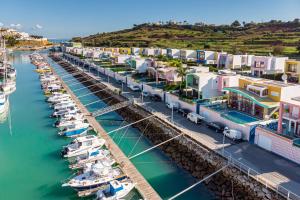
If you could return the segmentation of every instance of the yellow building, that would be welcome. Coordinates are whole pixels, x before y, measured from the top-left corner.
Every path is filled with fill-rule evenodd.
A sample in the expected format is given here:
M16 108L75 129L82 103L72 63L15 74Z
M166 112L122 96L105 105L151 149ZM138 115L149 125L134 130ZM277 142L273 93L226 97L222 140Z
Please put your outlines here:
M289 81L293 82L300 83L300 61L292 59L290 59L286 61L285 69L285 73L288 75L289 79Z
M125 54L130 55L131 53L131 48L127 48L121 47L123 48L119 48L119 53L121 54Z
M293 97L295 95L295 91L300 91L300 85L297 84L287 83L265 79L246 77L241 77L239 80L239 87L234 87L224 88L224 90L229 91L228 105L230 108L238 110L262 119L269 118L274 112L278 111L279 107L280 101Z

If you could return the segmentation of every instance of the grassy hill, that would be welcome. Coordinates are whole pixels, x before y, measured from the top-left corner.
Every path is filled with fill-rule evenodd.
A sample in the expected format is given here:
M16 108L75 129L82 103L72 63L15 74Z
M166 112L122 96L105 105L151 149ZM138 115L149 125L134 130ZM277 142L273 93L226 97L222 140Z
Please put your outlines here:
M273 20L269 22L261 23L244 23L243 25L239 25L239 23L234 23L230 25L207 25L203 24L199 25L178 25L170 24L164 25L144 24L136 25L132 28L114 32L104 33L100 33L81 38L79 37L73 38L73 41L81 42L87 46L105 46L128 47L136 46L137 47L161 47L196 49L201 49L221 51L221 50L232 53L245 53L266 54L270 53L294 56L298 55L297 47L300 45L300 22L298 18L293 21L285 22Z

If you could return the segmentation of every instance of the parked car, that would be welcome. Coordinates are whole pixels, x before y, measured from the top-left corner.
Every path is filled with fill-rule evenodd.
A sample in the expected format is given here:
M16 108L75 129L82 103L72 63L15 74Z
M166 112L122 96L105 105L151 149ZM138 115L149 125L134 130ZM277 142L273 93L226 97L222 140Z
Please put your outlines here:
M150 98L153 102L154 101L161 102L162 100L162 99L159 95L155 94L153 95L151 95Z
M150 96L150 93L145 91L143 91L142 94L145 98L146 97Z
M188 109L183 108L179 108L177 112L182 115L182 116L187 117L187 116L191 111Z
M117 80L117 83L121 85L123 83L125 83L121 80Z
M178 110L179 106L179 103L177 102L169 102L171 103L166 103L166 106L171 109L173 108L173 110Z
M201 122L204 118L204 117L194 112L191 112L187 114L187 119L191 121L192 122L196 123L197 124L201 123Z
M228 129L226 126L223 132L225 136L233 140L234 141L242 140L242 132L234 129Z
M224 131L226 126L222 123L220 122L209 122L208 124L207 122L207 127L213 129L217 132L223 132Z
M133 91L140 91L140 87L135 85L129 85L129 88Z

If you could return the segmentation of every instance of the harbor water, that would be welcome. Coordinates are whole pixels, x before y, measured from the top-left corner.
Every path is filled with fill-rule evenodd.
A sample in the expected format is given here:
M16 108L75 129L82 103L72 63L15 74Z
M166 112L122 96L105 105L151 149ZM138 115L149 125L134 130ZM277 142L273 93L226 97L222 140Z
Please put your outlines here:
M10 117L0 124L0 199L8 199L12 200L25 199L78 199L77 194L71 189L61 187L61 183L72 175L72 171L68 169L68 163L59 156L59 152L62 146L70 142L70 140L58 136L57 131L52 125L55 121L49 117L51 110L46 102L41 90L38 75L34 71L34 67L30 62L28 58L29 52L16 52L13 54L14 64L18 72L17 81L17 91L10 96ZM155 149L131 160L136 167L163 199L166 199L176 194L196 182L194 178L184 170L180 168L175 164L158 149ZM110 135L127 156L131 156L144 150L151 147L151 143L142 135L142 132L135 128L129 127ZM68 84L77 96L86 95L80 99L83 104L88 104L98 100L98 97L92 94L79 83L74 78L66 76L64 79ZM106 131L110 131L121 126L126 125L121 116L114 112L96 118ZM202 185L199 185L176 199L213 199L213 195ZM86 106L91 112L106 106L107 105L103 102L99 102ZM57 70L58 74L66 74L60 66L51 61L51 65ZM134 194L131 199L135 199Z

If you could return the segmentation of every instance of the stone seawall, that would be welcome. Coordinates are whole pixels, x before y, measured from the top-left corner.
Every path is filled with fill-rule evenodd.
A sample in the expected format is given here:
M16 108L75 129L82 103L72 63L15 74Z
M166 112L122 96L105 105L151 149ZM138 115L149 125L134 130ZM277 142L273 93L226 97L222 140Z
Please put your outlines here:
M200 180L226 165L229 163L224 158L214 152L207 149L192 139L185 135L177 138L165 144L158 147L176 163L181 167L190 172L195 177ZM217 199L271 199L269 200L284 199L255 180L231 165L230 165L219 173L204 182L204 183L215 195ZM139 129L154 145L165 141L177 135L181 134L181 131L170 125L155 117L153 117L133 125ZM151 115L151 114L139 106L132 105L116 111L128 122L134 122ZM112 105L127 99L110 90L104 90L95 94L105 101L107 104ZM99 83L98 85L88 88L92 91L97 91L106 87L104 84ZM84 77L89 77L81 74L74 77L82 82L88 79L84 79ZM95 84L95 80L82 83L86 86L89 86ZM69 73L74 73L77 69L65 68ZM105 99L112 96L114 98ZM58 61L55 57L54 60Z

